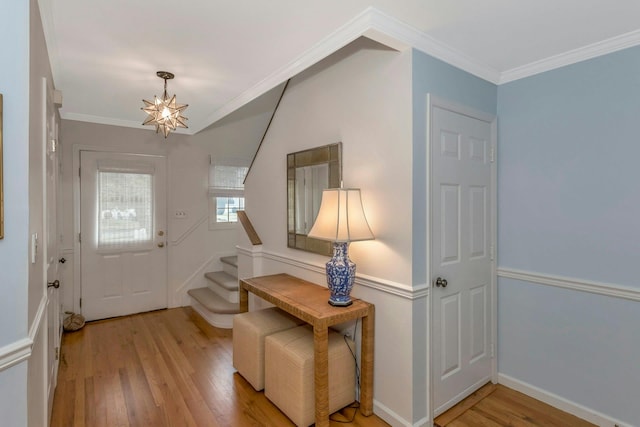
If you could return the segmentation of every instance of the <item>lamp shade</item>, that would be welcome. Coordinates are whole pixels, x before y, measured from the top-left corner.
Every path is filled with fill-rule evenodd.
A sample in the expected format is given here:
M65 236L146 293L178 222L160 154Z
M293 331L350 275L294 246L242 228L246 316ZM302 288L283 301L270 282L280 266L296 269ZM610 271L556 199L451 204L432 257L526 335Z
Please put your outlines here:
M323 191L321 203L319 211L313 226L308 235L309 237L336 242L349 242L375 239L366 219L362 205L360 189L340 189L328 189Z

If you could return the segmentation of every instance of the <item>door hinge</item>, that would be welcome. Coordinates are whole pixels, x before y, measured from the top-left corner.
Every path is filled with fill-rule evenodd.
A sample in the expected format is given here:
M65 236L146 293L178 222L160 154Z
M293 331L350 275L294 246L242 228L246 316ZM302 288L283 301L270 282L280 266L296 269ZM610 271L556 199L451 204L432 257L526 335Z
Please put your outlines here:
M495 252L494 247L492 244L490 247L490 260L493 261L494 261L495 257Z
M81 177L81 168L79 168L78 171L78 176Z
M59 347L55 347L55 360L59 360Z
M81 310L82 307L82 298L80 298L79 301L79 306Z
M495 146L491 146L490 153L490 162L494 163L493 162L495 161L495 157L496 151Z
M81 233L78 233L78 240L80 244L81 242Z
M494 358L495 356L495 344L493 343L491 343L491 358Z

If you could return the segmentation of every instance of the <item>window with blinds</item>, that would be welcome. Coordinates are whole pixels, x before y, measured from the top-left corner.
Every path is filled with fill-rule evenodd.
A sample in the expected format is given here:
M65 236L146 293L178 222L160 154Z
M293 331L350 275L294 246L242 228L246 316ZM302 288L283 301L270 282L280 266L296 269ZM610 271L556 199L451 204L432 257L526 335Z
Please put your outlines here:
M233 224L237 222L237 210L244 210L244 180L248 170L248 166L241 161L235 161L223 160L218 163L212 163L210 167L209 180L209 216L210 228L218 228L219 225L226 224Z
M113 249L143 244L150 243L153 237L153 175L149 173L137 173L106 171L98 171L98 248Z

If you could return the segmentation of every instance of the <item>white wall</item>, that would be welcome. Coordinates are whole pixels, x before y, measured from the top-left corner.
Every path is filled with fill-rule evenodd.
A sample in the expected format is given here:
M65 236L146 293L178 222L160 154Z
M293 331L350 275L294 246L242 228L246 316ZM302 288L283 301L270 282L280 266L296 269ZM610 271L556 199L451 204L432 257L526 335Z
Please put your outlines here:
M34 261L29 263L28 309L29 335L33 342L31 356L28 363L27 397L29 402L28 425L36 427L40 426L48 420L47 392L49 388L47 372L47 363L51 358L48 332L57 330L56 325L48 327L48 319L52 319L47 312L48 308L54 309L57 298L49 303L47 298L46 273L48 262L46 250L48 244L45 224L48 214L45 208L44 196L45 160L46 121L51 119L45 116L47 97L51 100L54 85L37 0L30 0L30 44L29 145L29 235L38 235L38 244ZM51 102L48 113L54 115L53 121L59 121L57 114L53 111Z
M76 155L79 148L132 153L165 155L167 159L168 169L167 197L168 241L168 262L169 306L174 307L189 303L185 298L186 289L205 285L205 280L202 274L210 269L221 268L218 257L234 253L236 230L208 230L208 201L207 197L209 154L217 152L213 143L208 148L191 142L191 136L172 134L166 139L152 131L63 120L61 130L63 153L63 175L62 179L63 205L63 252L68 261L63 267L64 309L78 311L79 283L74 283L74 207L73 178L78 173L73 170L74 146ZM173 214L178 210L187 212L186 219L176 219Z
M286 272L319 284L326 284L323 270L327 257L287 248L286 183L286 154L292 152L342 141L344 182L345 187L361 187L364 209L377 240L350 244L350 257L357 265L358 278L352 294L376 305L374 398L375 412L393 425L412 425L412 344L411 209L412 205L411 186L411 52L402 53L391 51L365 39L361 39L292 79L246 183L247 213L263 243L258 254L250 254L245 241L240 262L240 276Z
M192 136L173 133L166 139L150 129L136 129L63 120L60 133L63 153L62 189L63 221L62 229L63 241L62 254L67 262L61 266L65 310L79 311L80 283L74 283L74 271L78 269L74 264L74 202L73 181L78 172L73 171L74 151L81 148L132 153L165 155L167 159L168 171L167 197L168 241L168 263L169 307L188 305L190 301L185 292L189 289L207 285L203 275L207 271L221 270L220 256L235 254L239 226L234 228L210 230L208 223L208 186L209 158L252 159L280 93L280 86L272 90L197 134ZM177 211L187 212L187 219L176 219L173 214Z

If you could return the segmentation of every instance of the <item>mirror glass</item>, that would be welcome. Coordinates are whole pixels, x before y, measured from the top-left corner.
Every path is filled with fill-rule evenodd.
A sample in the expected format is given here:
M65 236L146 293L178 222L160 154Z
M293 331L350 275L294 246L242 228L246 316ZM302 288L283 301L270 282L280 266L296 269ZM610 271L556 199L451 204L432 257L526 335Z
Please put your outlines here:
M342 177L342 169L341 165L342 147L341 143L337 143L289 154L287 156L287 179L288 195L287 199L288 225L288 247L304 250L330 256L332 252L332 242L307 237L307 234L312 227L319 209L323 190L329 188L339 188Z

